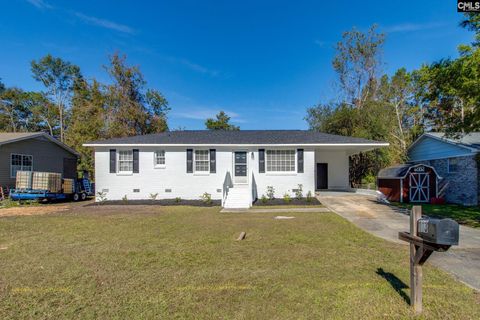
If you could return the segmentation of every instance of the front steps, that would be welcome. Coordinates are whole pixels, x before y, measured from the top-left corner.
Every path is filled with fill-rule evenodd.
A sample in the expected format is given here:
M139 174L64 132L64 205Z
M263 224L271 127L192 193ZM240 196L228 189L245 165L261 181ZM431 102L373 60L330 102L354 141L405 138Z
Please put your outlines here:
M247 209L251 207L250 198L250 188L246 185L236 185L232 188L230 188L227 196L224 202L223 207L227 209Z

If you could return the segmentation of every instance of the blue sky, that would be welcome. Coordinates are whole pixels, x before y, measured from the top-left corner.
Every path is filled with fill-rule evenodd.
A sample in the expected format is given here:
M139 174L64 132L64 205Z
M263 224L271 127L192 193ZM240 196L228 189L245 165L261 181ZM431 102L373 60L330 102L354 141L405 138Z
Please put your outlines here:
M96 1L11 0L3 2L0 14L0 77L7 86L17 86L27 90L40 90L41 86L31 78L30 61L49 53L78 64L87 78L94 77L103 82L110 82L102 67L106 64L108 55L116 51L127 54L129 64L139 65L150 87L160 90L170 102L169 124L171 128L203 129L205 119L223 109L230 114L234 123L245 129L306 129L307 125L304 119L306 107L335 98L334 82L336 78L331 66L335 43L341 38L341 34L355 26L363 31L376 22L387 35L384 56L384 71L390 74L403 65L410 70L444 57L456 57L458 44L471 42L472 34L458 27L461 16L456 10L456 2L443 0L405 1L219 1L130 1L124 0Z

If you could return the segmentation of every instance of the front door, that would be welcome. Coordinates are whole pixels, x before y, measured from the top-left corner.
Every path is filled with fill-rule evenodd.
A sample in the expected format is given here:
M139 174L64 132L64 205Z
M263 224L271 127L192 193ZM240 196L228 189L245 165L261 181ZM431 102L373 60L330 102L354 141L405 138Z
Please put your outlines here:
M247 152L245 151L238 151L234 152L234 184L244 184L248 183L247 170Z
M328 164L326 163L317 163L316 174L316 187L318 190L323 189L328 189Z
M429 202L429 174L425 173L411 173L410 176L410 202Z

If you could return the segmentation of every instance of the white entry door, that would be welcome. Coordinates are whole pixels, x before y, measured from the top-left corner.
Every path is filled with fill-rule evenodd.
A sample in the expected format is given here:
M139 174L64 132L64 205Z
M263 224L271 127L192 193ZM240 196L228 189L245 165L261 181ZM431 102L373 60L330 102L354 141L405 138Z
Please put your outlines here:
M247 168L248 168L247 152L245 151L236 151L235 150L233 159L234 163L233 162L234 169L233 167L234 175L234 184L247 184L248 182Z
M410 176L410 202L428 202L430 198L429 191L429 185L430 187L429 178L429 174L425 173L412 173Z

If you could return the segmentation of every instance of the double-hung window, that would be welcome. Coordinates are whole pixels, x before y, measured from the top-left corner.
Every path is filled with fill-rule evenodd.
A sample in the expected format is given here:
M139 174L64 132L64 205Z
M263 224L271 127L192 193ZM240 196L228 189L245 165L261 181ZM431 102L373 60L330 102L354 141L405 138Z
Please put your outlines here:
M454 173L458 172L458 159L456 158L449 158L447 162L448 168L448 173Z
M158 150L154 152L154 167L156 168L160 168L165 167L165 150Z
M32 171L33 169L33 156L31 155L15 154L11 154L10 163L10 174L11 178L16 178L16 175L17 171Z
M291 173L289 172L295 172L296 168L295 164L296 158L295 150L266 150L266 172L278 172L280 173L285 172Z
M122 150L118 151L118 172L121 173L133 173L133 150Z
M195 156L194 160L194 164L195 172L205 173L210 172L210 168L209 163L210 163L209 154L209 150L195 150L194 156Z

